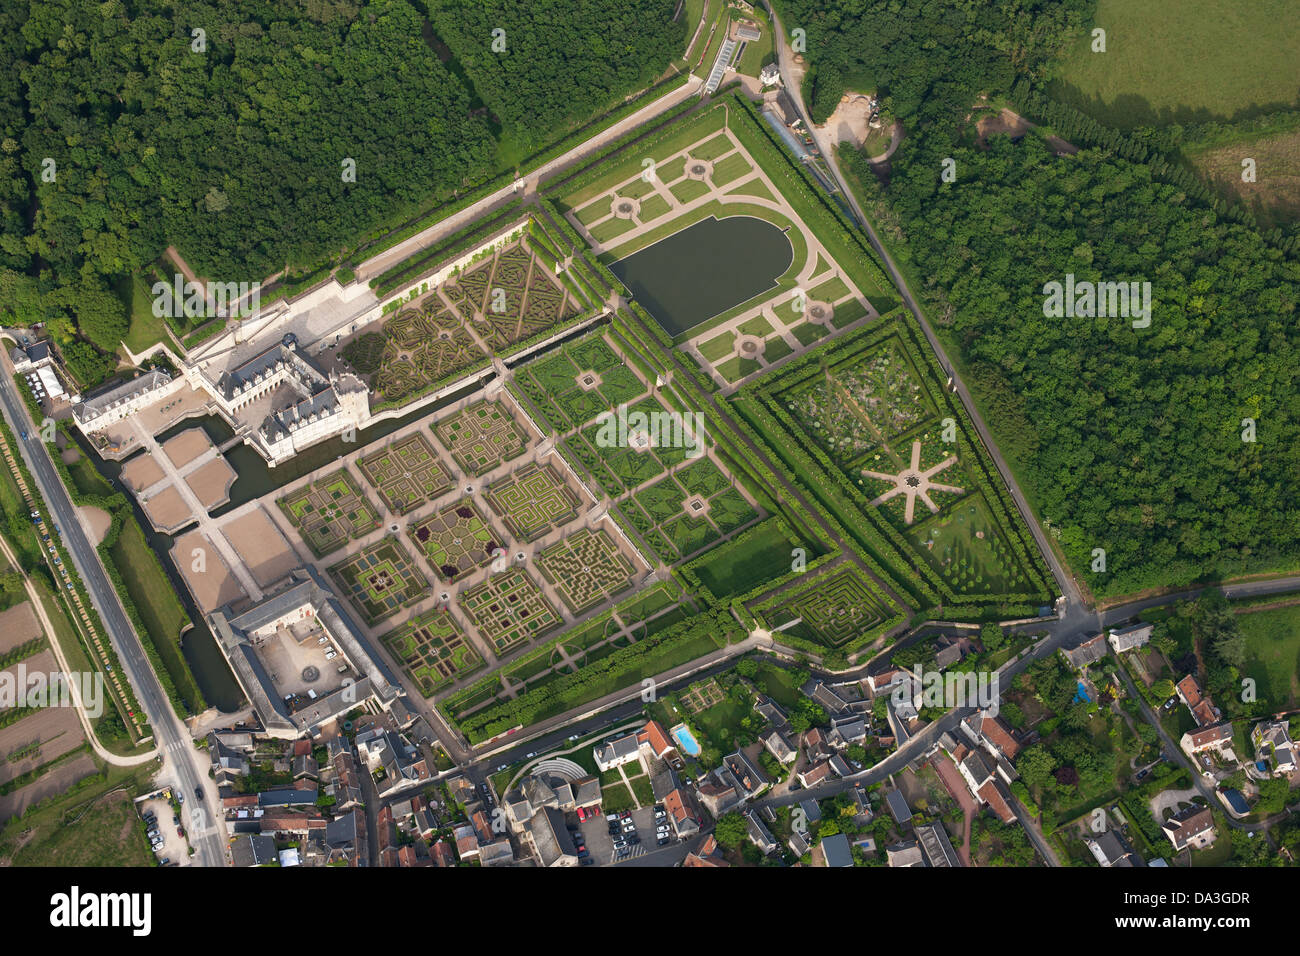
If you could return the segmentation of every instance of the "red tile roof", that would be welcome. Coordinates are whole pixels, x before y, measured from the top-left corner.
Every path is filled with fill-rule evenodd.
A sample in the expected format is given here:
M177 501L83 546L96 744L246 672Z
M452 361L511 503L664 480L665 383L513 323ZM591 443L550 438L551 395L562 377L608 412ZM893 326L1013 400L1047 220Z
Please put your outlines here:
M1015 815L1001 793L995 780L989 779L979 790L977 794L993 811L1003 823L1011 824L1015 819Z
M642 730L639 738L644 735L656 756L661 758L669 750L675 749L673 745L662 727L657 721L650 720Z

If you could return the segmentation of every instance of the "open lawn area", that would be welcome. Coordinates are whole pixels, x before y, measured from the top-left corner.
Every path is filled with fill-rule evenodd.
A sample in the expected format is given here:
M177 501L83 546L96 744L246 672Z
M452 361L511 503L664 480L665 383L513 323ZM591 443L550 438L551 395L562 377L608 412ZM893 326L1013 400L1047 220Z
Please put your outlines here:
M1230 0L1098 0L1093 26L1106 30L1106 52L1092 52L1092 37L1085 34L1068 50L1050 88L1051 94L1081 109L1106 124L1122 127L1236 118L1297 103L1296 63L1300 60L1300 31L1294 29L1296 10L1293 0L1257 0L1251 4Z
M1236 620L1247 640L1247 658L1243 674L1254 678L1258 683L1260 697L1279 710L1295 707L1300 699L1300 606L1255 612L1238 614Z

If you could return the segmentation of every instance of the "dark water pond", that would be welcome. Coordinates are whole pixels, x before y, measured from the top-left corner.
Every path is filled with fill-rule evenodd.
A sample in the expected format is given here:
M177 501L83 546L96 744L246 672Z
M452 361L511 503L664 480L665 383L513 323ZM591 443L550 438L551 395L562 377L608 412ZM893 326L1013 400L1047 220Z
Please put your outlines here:
M734 216L720 219L710 217L609 265L612 272L626 285L634 297L672 337L678 335L776 285L777 280L793 262L793 248L781 228L751 216Z

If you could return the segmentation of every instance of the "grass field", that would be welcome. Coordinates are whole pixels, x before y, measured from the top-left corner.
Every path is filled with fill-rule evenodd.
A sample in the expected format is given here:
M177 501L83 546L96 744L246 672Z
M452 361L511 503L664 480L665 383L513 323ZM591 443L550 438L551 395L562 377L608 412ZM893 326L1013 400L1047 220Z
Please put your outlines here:
M106 779L94 780L73 794L60 796L44 802L21 817L7 821L0 833L0 866L119 867L141 867L153 865L154 859L145 836L145 828L136 813L128 793L148 787L148 768L114 769L110 770Z
M1297 99L1296 64L1300 57L1300 30L1279 28L1295 21L1296 9L1293 0L1259 0L1250 4L1227 0L1099 0L1093 24L1106 30L1106 53L1091 52L1092 37L1085 35L1065 54L1050 89L1052 95L1080 108L1102 122L1122 128L1177 122L1237 118L1285 105L1295 105Z
M748 592L758 585L786 574L791 570L792 550L796 545L789 539L776 521L772 520L765 523L746 539L729 542L708 552L691 566L702 582L718 599L723 600Z
M1247 640L1248 649L1244 675L1253 677L1259 684L1259 696L1277 710L1295 707L1300 699L1300 606L1240 614L1235 618Z
M146 540L138 522L128 517L109 552L148 632L148 636L163 662L178 691L195 714L204 710L204 699L181 651L181 633L191 622L164 570Z
M1196 168L1222 195L1246 205L1254 211L1264 229L1300 219L1300 127L1291 130L1262 135L1246 140L1195 151L1185 151ZM1256 166L1256 181L1250 184L1242 181L1242 160L1247 157L1254 159Z

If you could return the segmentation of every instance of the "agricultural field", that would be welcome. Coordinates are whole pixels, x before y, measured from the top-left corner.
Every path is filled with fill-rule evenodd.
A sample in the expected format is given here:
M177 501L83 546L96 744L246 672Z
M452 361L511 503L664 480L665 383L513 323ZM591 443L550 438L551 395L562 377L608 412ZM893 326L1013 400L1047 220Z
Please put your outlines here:
M528 464L487 489L485 497L492 508L503 520L511 534L521 541L530 542L577 517L580 501L578 496L568 485L554 465L534 463Z
M393 540L385 538L360 553L329 568L329 573L342 592L361 613L367 624L372 626L422 599L428 592L428 585L400 544Z
M381 638L381 642L417 684L422 694L430 696L445 686L470 674L482 667L484 663L481 657L467 640L449 613L444 608L435 608L410 621Z
M621 553L608 533L602 529L580 528L541 553L538 558L538 566L545 579L553 585L571 611L578 614L630 588L635 569L629 560Z
M723 536L758 518L754 508L726 475L710 457L704 456L621 501L617 507L628 523L649 547L665 563L672 564L699 551Z
M1183 152L1205 179L1221 194L1250 208L1258 218L1262 228L1267 229L1300 220L1300 127L1234 137L1231 143L1209 145L1203 148L1184 147ZM1258 172L1255 182L1242 182L1242 157L1254 158Z
M642 396L648 388L601 334L591 334L569 343L559 350L523 365L516 373L516 381L523 393L553 430L561 432L589 422L599 413Z
M386 507L393 515L403 515L440 496L452 487L453 480L447 469L442 465L432 444L420 432L414 432L392 442L381 449L359 459L356 464L368 482L377 489Z
M278 500L279 506L317 557L324 557L350 541L361 538L380 525L379 516L375 507L367 500L348 470L343 469L321 478Z
M486 641L491 644L499 656L545 634L562 623L562 618L529 576L521 568L511 567L504 572L492 575L485 581L461 594L459 600L460 607Z
M466 498L410 526L408 532L443 582L451 583L488 564L504 546L470 499Z
M1295 8L1291 0L1262 0L1248 5L1226 0L1099 0L1093 22L1106 30L1106 52L1093 53L1091 36L1085 33L1065 53L1054 74L1048 93L1106 124L1126 129L1138 126L1232 119L1296 103L1295 63L1300 60L1300 42L1294 29L1278 29L1279 25L1294 22Z
M483 400L473 404L457 414L435 424L434 433L465 473L478 477L523 454L527 447L528 437L524 428L518 423L505 405L495 400Z

